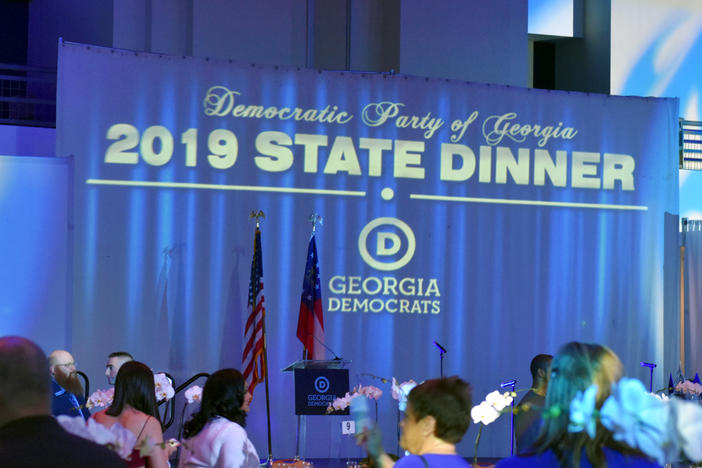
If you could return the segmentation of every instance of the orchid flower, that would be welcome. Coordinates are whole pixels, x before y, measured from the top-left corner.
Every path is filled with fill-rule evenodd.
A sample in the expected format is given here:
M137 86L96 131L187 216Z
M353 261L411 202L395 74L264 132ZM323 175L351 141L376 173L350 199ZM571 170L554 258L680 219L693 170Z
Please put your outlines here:
M188 404L192 404L192 403L201 401L203 389L197 385L193 385L187 389L184 393L186 399Z
M669 410L669 401L663 401L647 391L642 383L638 379L623 378L617 383L612 385L612 392L603 405L600 413L603 426L613 432L614 440L623 441L628 445L637 448L663 464L670 460L679 449L676 437L668 429L671 424L671 414Z
M116 452L119 456L125 459L129 456L136 442L136 438L133 433L117 423L108 428L97 422L93 419L84 420L82 416L72 417L64 415L58 415L57 420L62 427L68 432L101 445L105 446Z
M407 404L407 399L410 392L417 384L414 380L411 380L398 384L396 379L393 376L392 381L392 395L393 399L398 400L398 406L401 411L405 411Z
M344 397L337 398L329 404L326 410L327 414L337 411L341 411L349 407L352 399L362 395L371 399L378 400L383 393L379 388L372 386L359 386L355 387L351 393L347 392Z
M85 406L89 409L96 407L105 407L110 406L113 400L114 393L114 389L112 386L110 389L104 390L98 390L92 393L86 402Z
M583 392L578 392L570 404L568 432L582 432L584 429L591 438L595 437L596 422L595 417L595 406L597 390L597 386L593 384Z
M156 397L158 401L165 400L170 400L175 394L172 383L168 377L163 373L154 374L154 381L155 387Z

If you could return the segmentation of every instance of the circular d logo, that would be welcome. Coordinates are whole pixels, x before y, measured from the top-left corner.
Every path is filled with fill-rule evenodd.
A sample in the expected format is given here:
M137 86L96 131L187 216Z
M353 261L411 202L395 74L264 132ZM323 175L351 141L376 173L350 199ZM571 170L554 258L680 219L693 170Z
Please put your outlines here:
M368 265L377 270L386 271L396 270L406 265L412 258L415 252L416 246L416 242L414 234L410 227L404 222L396 218L388 217L381 217L373 220L366 225L362 230L358 239L358 244L359 252L362 258ZM402 246L402 240L398 234L397 229L406 238L407 246L406 252L397 261L382 261L381 259L397 254L400 250ZM371 255L368 249L369 238L373 240L371 234L375 231L375 244L373 248L375 255ZM387 229L387 226L391 226L395 229ZM381 228L385 225L385 229Z
M330 386L330 383L327 377L321 376L320 376L315 379L314 383L314 387L317 392L321 393L325 393L329 390Z

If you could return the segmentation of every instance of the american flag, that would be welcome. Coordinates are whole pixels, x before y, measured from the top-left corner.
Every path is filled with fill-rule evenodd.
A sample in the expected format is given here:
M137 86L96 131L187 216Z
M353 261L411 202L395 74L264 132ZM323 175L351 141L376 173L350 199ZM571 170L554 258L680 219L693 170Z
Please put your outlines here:
M263 288L262 255L261 248L261 236L260 231L257 227L255 234L254 247L248 296L248 309L249 313L245 327L244 340L245 346L242 359L243 374L245 379L248 392L252 394L256 385L264 381L266 372L264 349L264 324L265 314Z

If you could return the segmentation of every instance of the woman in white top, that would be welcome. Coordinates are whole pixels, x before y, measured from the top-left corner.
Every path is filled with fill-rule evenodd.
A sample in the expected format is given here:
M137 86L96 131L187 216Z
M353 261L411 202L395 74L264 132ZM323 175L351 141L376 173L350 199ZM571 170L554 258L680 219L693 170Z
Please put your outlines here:
M239 371L232 369L222 369L212 374L208 379L203 390L200 410L184 426L184 438L182 442L179 467L254 468L260 466L260 460L254 446L248 438L244 427L252 396L246 390L243 376Z

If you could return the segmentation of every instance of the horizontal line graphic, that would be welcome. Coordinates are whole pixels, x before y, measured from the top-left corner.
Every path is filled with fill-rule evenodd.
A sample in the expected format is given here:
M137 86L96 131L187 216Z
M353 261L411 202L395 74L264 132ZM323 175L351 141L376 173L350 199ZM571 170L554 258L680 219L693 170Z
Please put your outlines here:
M498 204L561 207L598 209L632 210L635 211L647 211L649 207L638 205L623 205L609 204L587 203L563 202L532 200L504 199L494 198L461 197L436 195L416 194L410 194L411 199L429 200L438 201L447 201L473 203Z
M121 180L103 179L86 179L86 184L91 185L142 187L173 188L212 190L243 191L284 193L307 194L349 196L355 196L362 197L366 195L366 192L356 191L297 188L289 187L277 187L234 185L209 184L171 182Z

